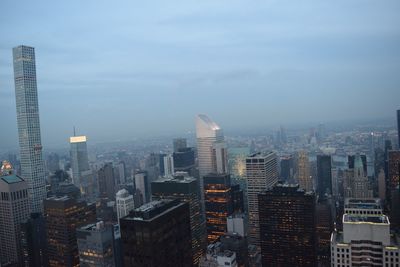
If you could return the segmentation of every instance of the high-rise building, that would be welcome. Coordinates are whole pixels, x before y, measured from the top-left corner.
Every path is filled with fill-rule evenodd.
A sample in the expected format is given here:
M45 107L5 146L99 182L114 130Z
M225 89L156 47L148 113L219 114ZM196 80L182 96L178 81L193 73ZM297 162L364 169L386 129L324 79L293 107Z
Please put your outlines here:
M228 160L227 147L226 143L222 141L223 142L215 142L213 145L213 156L214 168L217 174L218 173L228 173Z
M107 198L107 199L111 200L115 199L115 179L113 167L112 163L106 163L103 167L98 170L97 174L98 178L99 192L101 198Z
M396 189L399 185L400 169L400 150L390 150L392 151L388 151L388 176L389 186L391 191Z
M149 185L148 176L146 171L139 171L134 175L135 185L135 189L139 191L142 197L142 202L145 203L149 202L150 200L150 190Z
M205 211L207 235L208 243L212 243L219 239L227 230L227 219L233 212L233 206L231 189L230 176L229 174L209 174L204 176Z
M24 261L26 267L35 267L39 266L46 267L48 266L47 249L47 244L45 223L45 219L41 213L31 213L29 219L21 225L22 229L22 236L21 240L22 246L22 250L25 258Z
M201 202L204 210L204 189L203 176L212 173L217 173L216 162L215 163L216 158L215 154L214 145L215 143L224 141L224 137L222 129L213 121L205 115L201 114L196 116L196 128L197 146L198 162L198 166L200 177Z
M317 193L319 198L325 198L325 194L332 195L332 169L331 156L329 155L317 155Z
M190 222L190 211L189 204L176 199L172 200L164 199L157 201L153 201L142 206L136 209L127 216L120 220L124 265L126 267L157 266L176 267L180 267L192 266L193 262L192 254Z
M280 160L280 178L284 181L288 182L292 181L294 174L294 159L292 155L284 155L286 156L282 156Z
M28 196L28 183L23 179L11 172L6 172L0 173L0 266L9 266L5 264L10 264L10 266L22 266L24 261L24 255L22 255L21 232L21 224L25 222L29 217L30 212L29 208L30 208ZM4 171L4 164L1 170Z
M237 213L232 215L227 218L227 232L236 233L240 235L240 236L247 237L247 228L248 230L247 223L247 217L242 212L241 214Z
M371 186L367 176L366 169L366 163L365 166L362 159L364 155L360 155L358 154L353 156L349 156L349 169L345 171L344 184L343 183L344 191L344 196L347 198L369 198L373 197L373 194Z
M259 153L254 154L246 158L246 169L247 189L248 203L249 225L249 243L255 245L259 246L260 242L259 214L258 195L260 193L264 190L273 186L278 181L278 177L277 156L273 151L265 154Z
M400 249L397 240L400 238L395 234L391 235L389 220L387 216L382 214L380 208L376 206L376 201L370 199L365 201L352 201L351 206L346 209L343 218L343 231L334 231L331 238L331 266L335 267L352 266L395 266L399 265L400 259Z
M195 161L195 152L193 148L182 148L177 151L173 153L174 167L175 171L182 171L187 172L191 175L194 175Z
M128 215L130 211L132 211L135 207L135 205L133 195L129 194L129 193L126 189L122 189L117 192L116 197L116 205L118 221L119 223L120 218L122 218Z
M300 188L304 189L305 191L309 191L313 190L313 184L312 177L310 171L310 165L309 158L307 152L303 150L304 151L299 151L297 165L298 163L297 170L297 178Z
M262 263L263 266L316 266L315 207L315 196L313 192L305 192L297 185L277 183L274 187L269 189L258 195L259 199L260 234Z
M172 154L170 154L165 156L164 156L163 160L164 164L164 176L169 177L173 176L175 171L174 168L174 159Z
M114 248L114 237L113 233L114 229L112 225L105 225L103 221L100 221L95 223L86 225L81 227L76 230L78 248L79 250L79 267L90 267L94 266L99 267L115 267Z
M182 150L183 149L187 148L187 142L186 138L175 138L173 141L173 150L174 152L178 152Z
M331 234L334 228L335 215L334 210L335 206L331 196L328 196L325 198L318 199L316 206L316 234L317 258L319 263L323 266L330 266L330 242Z
M172 198L177 198L189 204L190 214L190 219L192 242L192 247L193 261L194 265L198 265L199 260L205 249L206 245L205 235L206 235L205 227L201 215L201 209L199 193L198 181L193 177L178 172L174 177L168 178L160 179L151 183L151 188L153 199Z
M76 229L84 225L95 222L96 218L96 207L94 203L89 205L84 201L79 201L65 196L60 198L55 197L49 198L44 201L44 205L47 234L47 251L50 267L59 267L64 266L66 267L79 266L79 257L76 234Z
M35 55L34 48L22 45L17 47L13 48L14 74L18 131L19 137L21 172L21 176L28 184L28 188L31 208L31 212L43 212L43 201L46 197L45 176L44 161L43 163L40 127L38 98L36 76Z
M82 193L86 196L93 196L93 177L92 172L89 166L88 154L87 149L87 140L86 136L74 136L70 138L70 152L71 158L72 178L73 184L79 188Z
M398 134L398 148L400 151L400 109L398 110L397 111L397 118Z

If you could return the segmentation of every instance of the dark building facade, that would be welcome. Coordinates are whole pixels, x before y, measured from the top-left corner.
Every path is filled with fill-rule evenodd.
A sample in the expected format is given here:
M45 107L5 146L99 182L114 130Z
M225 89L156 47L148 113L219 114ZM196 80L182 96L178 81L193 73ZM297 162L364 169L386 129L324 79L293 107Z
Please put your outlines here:
M190 211L189 204L176 199L172 200L163 199L158 201L153 201L142 206L134 210L127 216L120 220L122 245L123 250L124 266L129 267L133 266L138 267L156 267L160 266L171 267L184 267L193 265L191 233L190 226Z
M235 233L227 233L220 237L221 247L223 251L227 250L232 251L236 253L236 260L238 264L238 266L249 266L248 247L248 243L246 237L240 236L239 234Z
M334 209L334 204L331 197L326 198L317 200L316 213L316 234L317 242L316 240L317 250L317 254L318 262L324 266L330 266L331 253L330 249L330 245L331 235L334 229L334 222L335 218ZM340 219L338 219L339 222L337 227L341 227Z
M197 179L189 176L177 176L177 175L172 178L160 179L151 183L151 188L153 200L165 198L176 198L189 204L190 212L190 220L192 240L192 245L193 263L198 265L201 255L204 253L206 245L205 232L205 226L202 219L199 192L199 187Z
M94 203L89 205L84 201L79 201L65 196L60 198L55 197L49 198L44 201L45 218L47 231L46 230L47 240L47 254L50 267L73 266L79 266L79 256L76 233L76 229L81 226L94 222L96 219L96 208Z
M283 157L280 160L280 175L281 179L287 182L292 180L294 173L294 159L292 155L288 155Z
M329 155L317 155L317 193L319 198L321 199L325 197L325 193L331 195L332 193L332 169L331 156Z
M97 172L98 178L99 193L101 198L106 198L110 200L114 200L115 198L115 179L113 167L112 163L107 163Z
M205 212L206 220L207 237L208 243L212 243L216 241L226 232L227 228L227 217L233 213L232 194L229 174L208 174L203 177L204 185Z
M398 110L397 111L397 119L398 135L398 148L400 151L400 109Z
M243 213L244 211L244 196L243 191L240 186L241 185L237 184L231 186L231 190L232 208L232 213Z
M296 185L284 184L278 183L274 187L263 192L258 195L259 205L260 227L260 237L262 261L262 266L316 266L315 207L315 195L311 192L306 193Z
M175 150L173 154L174 164L175 171L183 171L187 172L192 175L194 175L193 170L194 172L195 162L195 153L194 149L189 147L190 148L184 147L186 148L179 148L176 152Z
M48 266L47 249L47 244L45 223L45 219L41 213L32 213L27 221L21 225L22 235L23 253L25 257L25 266L33 267L37 267L41 266L45 267Z

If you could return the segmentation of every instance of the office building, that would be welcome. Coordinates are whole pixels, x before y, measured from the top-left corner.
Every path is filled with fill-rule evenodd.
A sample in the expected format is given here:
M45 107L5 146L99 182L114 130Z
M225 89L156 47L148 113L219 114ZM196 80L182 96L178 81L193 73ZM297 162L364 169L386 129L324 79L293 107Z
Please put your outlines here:
M316 224L315 217L315 196L313 192L304 192L298 185L278 183L273 187L259 194L260 239L262 263L263 266L316 266L316 243L315 228Z
M99 267L115 267L114 248L114 238L113 233L114 229L112 225L105 225L103 221L100 221L95 223L79 227L76 231L77 241L79 253L79 267L90 267L94 266Z
M197 146L198 166L200 178L200 186L201 194L200 194L202 206L204 202L204 189L203 176L212 173L217 173L216 162L215 150L214 144L220 142L224 142L224 137L222 129L213 121L205 115L201 114L196 116L196 128ZM219 169L223 169L220 166ZM204 211L204 206L202 208Z
M130 211L132 211L135 207L135 205L133 195L130 195L128 191L126 189L122 189L117 192L116 197L116 205L118 221L119 223L120 218L122 218L128 215Z
M8 167L3 163L2 170L0 174L0 266L8 264L12 266L20 266L24 263L24 258L22 254L21 233L21 224L25 222L29 217L30 212L29 208L30 208L28 196L29 185L25 180L13 173L11 165Z
M220 237L221 247L224 251L228 250L236 253L236 259L238 266L249 266L248 249L248 243L246 238L242 236L237 233L231 232L229 232L224 234L224 235Z
M73 184L79 188L83 195L88 197L92 197L94 193L93 188L93 175L89 165L87 146L87 136L74 136L70 138L70 152L71 158L72 178Z
M391 191L396 189L399 185L400 167L400 150L390 150L392 151L388 151L388 176L389 186Z
M168 177L172 177L173 176L175 171L174 166L174 159L172 154L168 154L170 155L165 155L163 159L164 164L164 176Z
M173 149L174 153L177 152L181 151L182 150L187 148L187 142L186 138L175 138L173 141Z
M398 136L398 148L400 151L400 109L398 110L397 111L397 120Z
M249 225L249 243L254 245L259 246L260 242L259 237L259 221L258 194L264 190L273 186L278 182L278 176L277 157L274 152L270 152L265 154L259 153L254 154L246 158L246 167L247 189L248 203Z
M247 237L247 231L248 227L247 224L247 220L245 214L241 213L235 213L227 218L227 232L234 233L236 233L243 237Z
M369 182L366 171L366 160L364 165L363 157L365 159L365 155L360 155L358 154L353 156L349 156L349 169L345 171L344 184L343 183L344 191L344 196L347 198L372 198L373 194L372 187Z
M280 176L281 180L288 182L291 182L294 176L294 159L292 155L285 155L280 158Z
M176 199L172 200L164 199L163 200L153 201L142 206L136 209L127 216L120 220L121 234L123 252L124 266L128 267L153 266L180 267L192 266L193 262L192 254L190 222L190 211L189 204Z
M310 165L309 158L307 152L303 150L299 152L298 156L297 167L297 180L299 184L300 188L304 189L306 191L310 191L314 190L312 177L310 171Z
M21 244L22 242L22 252L24 256L24 266L34 267L39 266L46 267L48 266L47 249L47 244L45 223L45 219L41 213L31 213L29 219L21 225L22 231Z
M201 209L199 193L198 181L193 177L187 175L187 174L178 172L174 177L160 179L151 183L153 200L168 198L176 198L189 204L190 214L190 221L192 241L192 246L193 264L197 265L201 256L206 248L206 241L205 237L206 233L205 229L205 225L201 217Z
M334 229L334 224L336 216L335 211L335 206L333 200L331 196L327 196L326 198L322 198L317 200L316 209L316 234L317 258L319 263L323 266L329 266L331 258L330 251L330 242L331 234ZM339 220L336 226L340 227L341 224Z
M230 174L209 174L204 176L205 211L206 219L207 239L209 244L210 244L218 240L227 230L227 219L233 212L232 192L231 191Z
M95 222L96 218L96 207L94 203L89 205L84 201L80 201L65 196L60 198L56 197L49 198L44 201L44 205L47 233L47 254L49 261L49 266L54 267L67 266L65 267L79 266L79 256L76 233L76 229L84 225Z
M398 236L390 233L390 223L388 217L380 212L376 200L371 199L365 203L359 200L352 202L346 212L355 211L354 213L345 213L343 216L343 232L333 231L331 239L331 266L335 267L366 266L398 266L400 259L399 255Z
M142 198L141 199L141 201L139 201L140 199L137 200L142 203L148 203L150 200L150 183L148 177L148 173L145 171L138 171L140 172L136 172L134 176L135 186L136 191L138 191L140 192L137 192L138 198Z
M115 194L116 192L114 171L112 163L105 163L104 166L99 169L97 173L98 179L99 191L100 197L106 199L110 200L114 200L115 198Z
M325 198L327 194L328 195L332 195L332 169L331 156L329 155L317 155L317 193L319 198Z
M38 97L36 76L35 53L33 47L21 45L17 47L13 48L14 76L15 85L16 107L20 153L21 177L27 182L31 208L31 212L43 212L43 201L46 197L45 176L45 170L42 153L42 149L40 127Z
M190 175L194 175L195 161L195 152L193 148L182 148L177 151L176 150L173 154L174 167L175 171L183 171L189 173Z

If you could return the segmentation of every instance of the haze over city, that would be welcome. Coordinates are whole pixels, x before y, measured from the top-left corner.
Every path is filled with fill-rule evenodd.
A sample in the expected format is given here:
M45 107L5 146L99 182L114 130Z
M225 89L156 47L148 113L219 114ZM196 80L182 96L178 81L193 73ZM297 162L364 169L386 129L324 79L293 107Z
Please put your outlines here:
M347 120L363 120L394 117L394 112L399 106L400 30L400 1L336 1L332 3L309 1L133 1L72 1L56 3L52 1L0 1L0 111L3 125L0 135L0 147L17 148L17 135L11 47L23 44L35 47L42 137L44 146L65 146L74 125L80 134L86 134L94 141L128 140L140 137L194 132L194 116L199 113L208 113L228 130L254 129Z

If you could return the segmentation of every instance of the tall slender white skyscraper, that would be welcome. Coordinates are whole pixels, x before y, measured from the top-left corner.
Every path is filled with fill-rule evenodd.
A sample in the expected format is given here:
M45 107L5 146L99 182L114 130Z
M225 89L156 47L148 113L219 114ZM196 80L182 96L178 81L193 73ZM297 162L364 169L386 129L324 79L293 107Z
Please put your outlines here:
M247 187L248 203L249 225L249 238L250 243L259 246L260 244L259 210L258 207L258 194L267 189L273 187L277 183L278 179L277 156L273 151L265 154L260 153L254 154L246 158L246 171Z
M70 138L70 150L71 160L72 174L72 178L74 185L78 187L85 196L88 197L93 195L93 175L89 165L87 146L87 136L74 136Z
M217 171L227 169L221 166L217 166L218 163L227 166L227 163L225 161L222 163L221 159L226 160L226 157L221 157L222 153L221 150L225 147L220 143L224 143L224 137L222 129L213 121L207 116L202 114L198 114L196 118L196 131L197 143L198 161L198 165L200 177L201 201L203 209L204 211L204 187L203 176L212 173L223 173Z
M45 178L44 162L42 156L42 150L40 129L39 112L38 98L36 77L35 56L34 48L22 45L17 47L13 48L13 59L15 87L17 119L19 138L21 165L21 175L23 179L27 181L32 212L43 212L43 201L46 197Z

